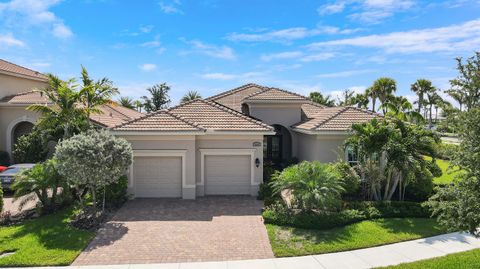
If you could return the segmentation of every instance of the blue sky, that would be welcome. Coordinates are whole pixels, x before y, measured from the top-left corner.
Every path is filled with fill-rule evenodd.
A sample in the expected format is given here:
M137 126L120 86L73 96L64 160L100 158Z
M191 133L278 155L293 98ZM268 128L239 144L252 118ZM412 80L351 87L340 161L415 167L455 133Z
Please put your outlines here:
M377 77L390 76L398 82L399 94L412 98L409 85L419 78L431 79L438 88L448 88L448 80L456 75L454 58L458 56L471 56L475 49L480 49L480 0L425 1L415 0L396 0L268 1L164 0L156 1L84 0L22 0L0 1L0 57L43 72L51 72L63 78L78 77L81 65L85 65L93 77L107 76L114 81L123 95L138 98L146 93L145 89L156 83L166 82L172 86L171 96L175 104L187 90L197 90L205 97L250 82L283 88L306 94L315 89L334 96L341 90L348 88L360 91L369 86Z

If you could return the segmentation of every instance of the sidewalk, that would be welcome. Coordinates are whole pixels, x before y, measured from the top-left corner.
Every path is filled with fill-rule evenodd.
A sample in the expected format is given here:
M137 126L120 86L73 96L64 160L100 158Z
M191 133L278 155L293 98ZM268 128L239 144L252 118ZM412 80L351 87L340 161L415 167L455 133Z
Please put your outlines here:
M159 264L154 264L90 266L56 267L54 268L97 269L189 269L299 269L355 269L372 268L392 265L443 256L449 254L480 248L480 240L468 234L462 233L451 233L428 238L421 239L376 247L336 253L298 257L252 260L231 261L223 262L183 263Z

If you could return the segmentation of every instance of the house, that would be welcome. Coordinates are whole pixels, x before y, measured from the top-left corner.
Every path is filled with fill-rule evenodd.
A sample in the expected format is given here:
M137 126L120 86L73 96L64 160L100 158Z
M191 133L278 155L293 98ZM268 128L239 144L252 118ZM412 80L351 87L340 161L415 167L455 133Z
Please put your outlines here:
M26 110L29 105L36 104L50 104L49 100L34 90L44 88L48 86L48 81L47 76L39 72L0 59L0 151L6 151L11 155L13 147L19 137L30 132L40 115L39 113ZM104 105L99 108L102 113L91 115L90 119L98 125L105 128L109 128L130 120L143 116L143 114L133 110L112 103Z
M135 197L170 197L190 199L206 195L257 195L259 186L263 181L263 162L278 164L294 158L301 160L317 160L328 163L339 158L356 161L353 152L344 153L343 144L353 123L365 122L379 115L353 107L325 107L314 103L304 96L281 89L262 86L255 84L248 84L202 100L195 100L145 115L120 106L106 105L101 107L103 113L91 116L92 121L105 128L115 135L127 139L133 147L134 161L128 172L129 181L128 185L129 191ZM11 152L12 146L20 135L30 132L39 115L25 109L29 104L49 102L31 89L45 87L47 81L45 75L0 59L0 150Z
M353 152L345 154L342 147L351 127L352 123L366 122L378 116L374 113L353 107L324 107L314 103L302 95L276 88L266 87L254 84L248 84L203 100L194 100L168 109L155 112L111 128L112 133L128 140L132 145L134 152L134 161L129 170L129 190L136 197L181 197L185 199L193 199L198 196L211 195L256 195L263 180L263 165L265 161L276 163L296 157L300 160L316 160L327 162L346 157L351 161L355 161Z

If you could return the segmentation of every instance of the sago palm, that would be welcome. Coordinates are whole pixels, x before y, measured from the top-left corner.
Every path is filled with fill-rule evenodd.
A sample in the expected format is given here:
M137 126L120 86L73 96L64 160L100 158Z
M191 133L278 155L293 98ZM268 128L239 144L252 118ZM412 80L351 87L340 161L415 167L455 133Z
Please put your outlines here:
M196 91L192 90L190 91L189 91L182 97L181 102L182 103L183 103L197 99L201 99L202 98L200 94Z

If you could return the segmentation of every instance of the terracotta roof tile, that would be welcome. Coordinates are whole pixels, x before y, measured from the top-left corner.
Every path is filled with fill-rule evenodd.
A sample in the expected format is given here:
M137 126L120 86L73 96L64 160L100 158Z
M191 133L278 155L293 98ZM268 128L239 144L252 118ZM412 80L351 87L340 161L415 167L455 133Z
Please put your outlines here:
M39 80L47 81L48 77L43 74L39 72L20 66L7 61L2 59L0 59L0 71L13 74L24 76Z
M272 131L273 129L271 126L267 125L262 122L247 116L241 113L216 102L197 99L169 109L169 112L182 118L189 122L197 124L207 130L224 131Z
M205 100L214 101L235 110L241 112L241 106L244 98L254 93L260 92L266 89L265 87L255 84L251 83L239 87L210 97Z
M26 92L8 96L3 97L0 101L0 103L17 104L23 104L27 105L34 104L48 103L48 102L47 98L43 96L38 92L32 91L28 91L30 92Z
M112 129L114 130L123 131L153 131L176 132L180 131L185 132L189 132L204 131L204 129L183 119L182 118L171 113L166 110L161 110L148 114L129 122L124 123Z
M351 127L353 123L360 123L369 121L374 118L381 117L379 114L365 110L354 107L332 107L324 108L321 112L316 114L314 118L297 124L292 127L296 129L311 131L348 131Z
M250 95L244 98L244 100L248 101L253 100L263 100L284 101L308 101L308 98L298 94L281 89L275 88L267 88L263 91L257 92Z
M315 103L311 102L313 103L310 103L302 104L301 108L303 113L305 116L307 118L312 119L310 118L315 118L317 114L321 113L325 106Z

